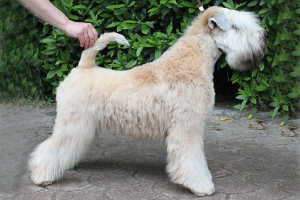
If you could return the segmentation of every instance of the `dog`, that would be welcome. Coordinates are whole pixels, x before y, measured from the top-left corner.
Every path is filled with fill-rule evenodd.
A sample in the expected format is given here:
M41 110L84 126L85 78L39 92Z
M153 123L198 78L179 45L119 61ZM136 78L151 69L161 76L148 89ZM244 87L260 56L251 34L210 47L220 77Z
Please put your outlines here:
M226 60L232 69L242 71L255 69L266 52L266 32L259 24L260 22L256 15L250 12L241 12L219 7L210 7L196 18L185 32L183 36L158 59L154 61L126 71L115 71L95 66L95 58L99 50L103 49L112 41L128 46L129 44L125 37L117 33L105 33L100 36L94 46L83 51L78 67L74 68L57 89L57 113L53 133L50 137L36 147L29 160L29 168L33 182L38 185L45 186L62 177L64 171L74 167L83 157L88 152L96 138L97 133L118 133L130 134L136 137L154 139L165 139L167 144L167 165L166 169L172 182L185 186L198 196L213 195L215 189L205 156L203 140L205 129L213 111L215 95L213 83L214 65L222 53L226 54Z

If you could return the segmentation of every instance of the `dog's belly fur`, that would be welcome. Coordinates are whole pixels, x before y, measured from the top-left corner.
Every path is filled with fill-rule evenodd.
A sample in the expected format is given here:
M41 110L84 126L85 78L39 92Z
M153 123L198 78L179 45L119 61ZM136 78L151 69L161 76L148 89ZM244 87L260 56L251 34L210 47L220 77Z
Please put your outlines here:
M152 139L164 139L168 134L168 130L173 124L187 126L187 120L193 126L201 120L208 118L213 108L214 96L213 84L210 88L203 88L192 83L189 88L184 82L180 88L180 83L176 82L176 87L163 77L157 77L152 74L152 81L156 84L145 84L145 80L139 73L139 67L128 71L115 71L98 67L91 69L73 69L65 81L61 83L57 90L57 102L58 112L65 112L58 115L69 122L84 117L89 118L90 123L96 124L95 130L99 133L122 133L132 135L136 137ZM64 107L73 103L72 110L58 109ZM191 104L190 98L194 98L198 96L199 102L195 102ZM204 101L208 102L206 104L199 104ZM72 99L76 96L76 100Z

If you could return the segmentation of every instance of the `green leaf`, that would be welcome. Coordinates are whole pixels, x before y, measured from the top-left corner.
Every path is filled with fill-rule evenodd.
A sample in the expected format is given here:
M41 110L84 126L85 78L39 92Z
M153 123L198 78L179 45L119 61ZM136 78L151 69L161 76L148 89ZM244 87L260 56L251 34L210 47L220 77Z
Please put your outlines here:
M240 89L238 89L238 92L243 95L247 96L247 94L244 90Z
M292 93L288 93L287 96L292 99L297 98L299 98L300 96L300 94L297 92L290 92Z
M272 102L268 104L269 106L274 107L279 107L279 103L277 102Z
M184 2L179 3L185 7L193 7L195 6L191 3L187 1L182 1Z
M154 45L145 43L140 44L141 47L154 47Z
M177 5L177 4L176 0L169 0L170 3Z
M118 26L121 22L113 22L106 27L109 28L110 28Z
M47 55L51 55L55 54L55 50L53 49L46 49L44 50L40 53Z
M296 57L300 56L300 50L296 50L298 51L294 51L290 54Z
M251 76L252 78L256 76L258 72L258 70L256 69L252 71Z
M65 63L65 61L60 59L56 61L55 64L56 65L58 65L62 63Z
M46 39L42 39L41 42L44 43L49 44L50 43L54 43L57 41L55 39L49 38L44 38Z
M203 6L208 4L208 2L209 4L211 0L206 0L202 1L202 4Z
M284 75L280 75L282 76L274 76L274 78L273 79L277 82L282 82L286 81L286 76Z
M27 80L24 76L21 81L21 82L23 86L26 82Z
M159 10L157 7L153 7L155 8L150 8L152 9L148 10L149 16L155 15Z
M159 6L159 4L155 1L157 0L149 0L150 3L155 6Z
M242 101L241 105L240 110L243 110L246 106L246 104L248 100L246 99Z
M87 7L83 5L74 5L76 6L72 6L71 9L73 10L86 9L87 9Z
M239 95L235 98L241 100L246 100L248 97L244 95Z
M139 22L132 20L126 20L123 22L128 24L132 23L133 24L137 24Z
M260 85L256 87L255 90L259 91L260 92L265 90L268 88L264 85Z
M296 30L292 33L299 36L300 34L300 29Z
M45 69L54 69L56 67L52 64L45 64L41 66Z
M120 4L116 5L112 5L105 7L109 10L113 10L122 8L126 5L124 4Z
M67 0L60 0L60 1L64 6L68 7L72 7L73 3L73 1Z
M148 35L149 30L147 26L146 25L142 25L141 28L142 33L146 35L147 33Z
M67 71L67 66L69 66L65 63L66 64L62 64L61 69L61 71Z
M240 110L241 108L241 104L239 104L232 107Z
M261 63L260 61L259 66L260 71L263 71L265 66L264 67L264 63L262 61Z
M32 86L31 89L31 94L34 94L35 93L37 88L35 87L37 86Z
M234 8L234 4L232 0L227 0L227 3L233 8Z
M52 70L48 72L47 75L46 79L50 79L56 75L56 70Z
M278 112L279 108L280 107L275 107L272 113L272 118L276 116Z
M194 13L196 9L192 8L190 8L188 9L189 13Z
M245 93L246 94L249 94L250 93L250 89L249 85L245 82L243 82L242 81L241 86L243 86ZM247 96L248 95L246 95L246 96Z
M58 77L62 77L63 74L62 71L58 70L56 70L56 73Z
M250 101L252 104L256 104L257 102L256 98L251 98Z
M12 90L12 89L14 85L13 81L12 83L11 81L8 85L8 89L11 90Z
M124 23L120 24L122 25L123 29L132 29L136 27L137 25L138 24L129 23L131 24Z
M244 3L237 4L235 7L236 10L245 5L247 2L242 2Z
M233 7L231 7L231 5L225 2L222 2L222 3L226 8L233 9Z
M170 35L173 28L173 23L170 23L168 27L167 28L166 33L167 31L167 35Z
M126 11L127 13L127 8L121 8L119 9L114 11L115 16L116 15L120 15L125 13Z
M133 1L127 6L129 7L133 7L131 6L135 5L135 1Z
M161 55L161 50L156 50L155 53L155 59L158 59Z
M300 77L300 71L292 71L294 72L290 72L289 75L290 76L296 78L296 77Z
M283 105L282 108L283 110L288 111L289 109L290 108L286 105Z
M234 72L234 73L231 78L232 83L234 83L238 81L239 79L239 75L241 75L237 72Z
M72 19L73 20L78 20L80 18L77 16L72 14L68 14L68 18Z
M264 8L258 12L258 15L261 15L267 13L269 10L269 8Z
M243 78L244 81L248 81L252 79L251 78L247 76Z
M258 3L258 1L256 0L254 1L253 1L247 4L248 7L252 7L257 5Z
M139 57L144 47L140 46L137 50L136 52L136 56Z
M135 66L137 62L137 60L131 60L130 62L125 65L125 68L129 69Z
M92 22L96 22L97 20L97 19L94 13L90 10L89 9L89 13L92 20Z

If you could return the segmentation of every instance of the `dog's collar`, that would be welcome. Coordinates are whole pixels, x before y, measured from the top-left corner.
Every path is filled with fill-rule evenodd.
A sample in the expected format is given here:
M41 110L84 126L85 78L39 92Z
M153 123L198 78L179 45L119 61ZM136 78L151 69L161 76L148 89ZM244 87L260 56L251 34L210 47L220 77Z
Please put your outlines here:
M202 13L204 10L203 6L200 0L197 0L199 5L199 9Z

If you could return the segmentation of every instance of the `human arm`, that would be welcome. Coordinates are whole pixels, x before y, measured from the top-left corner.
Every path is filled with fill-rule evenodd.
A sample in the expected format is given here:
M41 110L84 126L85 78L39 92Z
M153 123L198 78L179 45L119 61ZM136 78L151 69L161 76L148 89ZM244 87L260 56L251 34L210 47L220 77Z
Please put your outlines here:
M94 27L89 23L79 22L75 22L71 20L57 8L48 0L19 0L26 8L33 12L36 16L44 21L66 33L68 36L79 39L81 47L88 48L94 44L97 39L98 34Z

